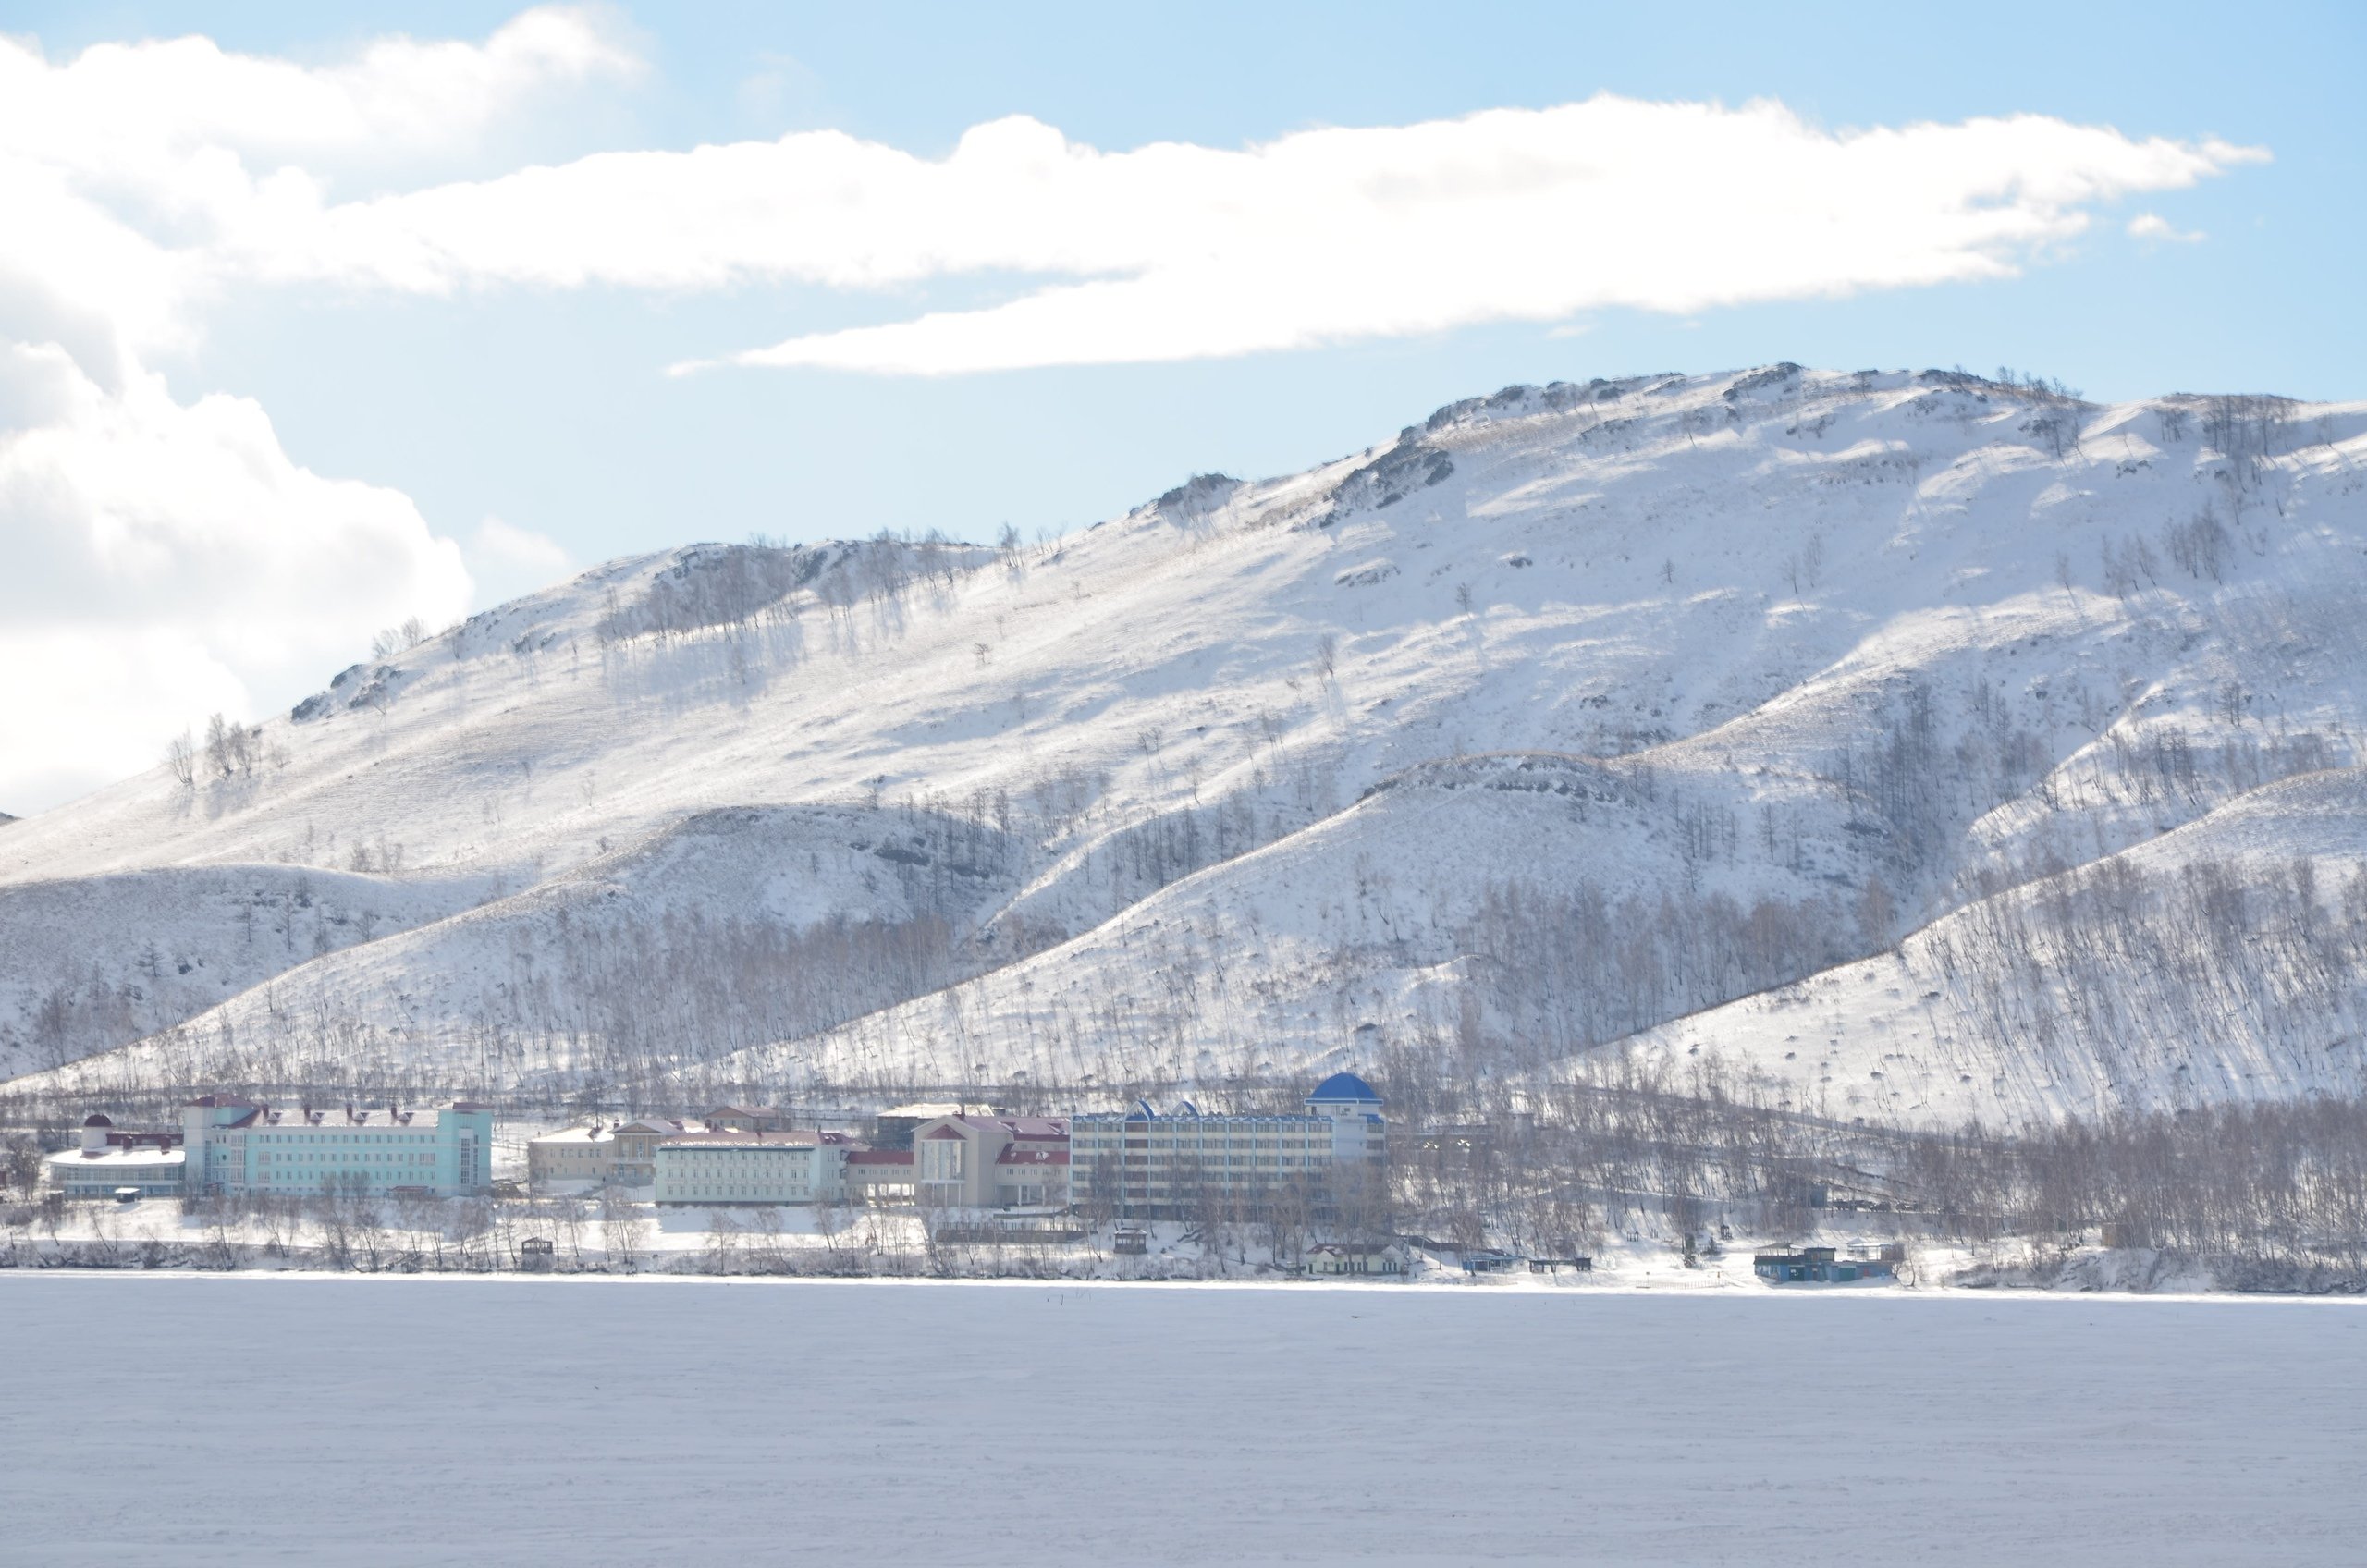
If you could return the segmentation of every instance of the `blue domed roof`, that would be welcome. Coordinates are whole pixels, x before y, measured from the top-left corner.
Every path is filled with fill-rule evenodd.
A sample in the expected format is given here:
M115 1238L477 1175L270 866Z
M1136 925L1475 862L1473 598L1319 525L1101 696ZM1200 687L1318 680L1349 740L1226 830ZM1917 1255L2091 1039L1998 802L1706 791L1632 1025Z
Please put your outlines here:
M1343 1072L1334 1074L1321 1083L1307 1096L1308 1103L1350 1101L1380 1104L1382 1098L1366 1081L1353 1072Z

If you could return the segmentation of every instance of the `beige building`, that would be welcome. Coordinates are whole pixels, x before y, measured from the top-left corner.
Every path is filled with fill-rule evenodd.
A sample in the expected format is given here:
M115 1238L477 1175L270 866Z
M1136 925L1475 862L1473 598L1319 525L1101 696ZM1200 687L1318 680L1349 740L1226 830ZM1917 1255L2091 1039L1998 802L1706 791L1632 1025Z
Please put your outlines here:
M1069 1130L1065 1121L1044 1118L951 1115L934 1118L914 1129L914 1184L917 1202L933 1207L971 1208L1051 1206L1065 1207L1069 1202Z
M528 1145L528 1182L535 1191L574 1190L576 1186L650 1187L655 1180L655 1150L660 1141L682 1133L684 1123L672 1120L643 1119L610 1126L599 1122L533 1138Z
M684 1124L677 1119L639 1119L615 1127L615 1176L619 1185L644 1187L654 1184L656 1174L656 1150L660 1141L684 1132Z
M923 1124L946 1117L962 1115L967 1112L990 1113L991 1108L968 1106L959 1102L914 1102L889 1108L877 1113L872 1120L870 1142L875 1148L906 1150L911 1149L914 1132Z
M527 1145L529 1187L537 1192L547 1192L557 1187L580 1183L594 1186L607 1185L615 1180L616 1139L605 1127L597 1123L533 1137Z

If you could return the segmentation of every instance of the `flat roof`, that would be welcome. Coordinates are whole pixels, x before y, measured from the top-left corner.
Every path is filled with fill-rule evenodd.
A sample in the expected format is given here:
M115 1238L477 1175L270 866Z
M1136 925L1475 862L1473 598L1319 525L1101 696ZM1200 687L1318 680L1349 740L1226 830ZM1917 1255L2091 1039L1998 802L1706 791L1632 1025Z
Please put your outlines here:
M151 1145L132 1147L111 1147L97 1151L65 1150L46 1156L44 1163L60 1170L74 1169L115 1170L137 1166L180 1166L186 1162L186 1151L180 1148L162 1149Z

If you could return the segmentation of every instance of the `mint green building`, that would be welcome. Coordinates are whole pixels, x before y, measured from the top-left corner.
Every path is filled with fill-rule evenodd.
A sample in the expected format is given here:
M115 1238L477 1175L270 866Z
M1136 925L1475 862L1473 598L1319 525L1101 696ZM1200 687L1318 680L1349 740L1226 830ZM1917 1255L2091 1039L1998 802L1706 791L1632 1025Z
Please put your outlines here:
M330 1188L397 1194L409 1191L441 1197L485 1193L491 1184L492 1107L466 1101L431 1109L275 1109L263 1102L232 1096L207 1095L182 1108L184 1180L190 1192L315 1195Z

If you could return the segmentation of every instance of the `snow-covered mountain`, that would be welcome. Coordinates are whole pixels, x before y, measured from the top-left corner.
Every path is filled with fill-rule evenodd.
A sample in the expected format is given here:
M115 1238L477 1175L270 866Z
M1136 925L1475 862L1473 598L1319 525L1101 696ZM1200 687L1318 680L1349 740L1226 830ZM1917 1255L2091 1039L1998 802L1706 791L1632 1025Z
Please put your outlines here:
M340 676L288 717L226 736L183 781L165 766L0 836L0 1066L42 1089L230 1081L578 1086L611 1083L1192 1082L1433 1050L1541 1076L1625 1052L1639 1068L1746 1077L1796 1108L1907 1121L1991 1121L2364 1087L2356 1038L2367 964L2367 830L2357 829L2367 539L2367 407L2183 396L2110 407L1953 372L1829 374L1783 367L1517 388L1447 407L1385 444L1279 481L1201 477L1085 533L1052 542L700 545L610 564Z

